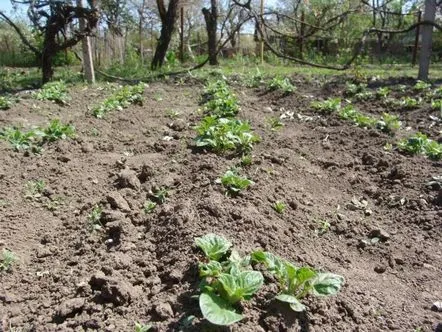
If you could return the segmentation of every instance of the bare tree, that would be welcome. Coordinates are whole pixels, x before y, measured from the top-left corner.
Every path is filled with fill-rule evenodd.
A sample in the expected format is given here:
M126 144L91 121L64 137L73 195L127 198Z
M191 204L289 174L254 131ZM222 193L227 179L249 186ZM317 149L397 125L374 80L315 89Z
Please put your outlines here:
M43 47L40 49L29 41L20 29L4 12L0 11L0 17L8 23L17 33L22 41L36 56L40 60L40 64L42 71L42 80L44 84L53 78L53 60L57 52L67 49L74 46L86 36L91 34L98 21L98 14L95 4L95 0L87 0L88 7L73 6L70 2L47 0L22 0L24 1L11 0L15 4L22 4L28 6L28 14L29 18L37 32L43 36ZM68 34L67 27L78 19L85 19L85 24L83 28L76 28Z
M218 5L217 0L210 0L210 5L211 3L210 9L205 7L202 10L205 19L206 27L208 38L208 45L209 65L218 65L217 54L217 35L218 13Z

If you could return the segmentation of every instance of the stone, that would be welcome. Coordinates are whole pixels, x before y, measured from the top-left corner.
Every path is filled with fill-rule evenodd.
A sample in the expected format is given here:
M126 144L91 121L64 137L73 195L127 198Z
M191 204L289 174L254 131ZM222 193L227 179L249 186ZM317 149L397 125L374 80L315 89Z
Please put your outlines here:
M174 316L174 313L170 303L166 302L161 302L156 305L154 309L155 313L160 317L158 318L165 319L170 318Z
M119 192L113 191L115 192L110 192L107 197L107 199L112 208L122 210L120 211L126 212L130 212L131 210L128 203L127 202Z
M373 229L369 234L369 237L372 238L378 238L382 241L386 241L390 239L390 235L384 230L380 228L375 228L377 229Z
M386 270L387 269L385 265L377 265L374 269L374 271L380 274L384 273Z
M438 312L442 312L442 301L437 301L433 303L431 307L431 310L434 311Z
M121 188L130 188L138 191L141 189L141 185L140 181L137 176L136 172L128 168L124 168L118 175L118 183Z

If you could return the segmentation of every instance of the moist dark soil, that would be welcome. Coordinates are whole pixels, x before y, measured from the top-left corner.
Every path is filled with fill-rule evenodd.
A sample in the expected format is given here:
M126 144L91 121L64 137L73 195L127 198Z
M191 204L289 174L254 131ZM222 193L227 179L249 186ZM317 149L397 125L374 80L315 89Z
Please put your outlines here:
M0 140L0 247L12 250L20 260L7 272L0 273L0 331L134 331L134 322L152 323L154 331L441 331L442 313L434 311L432 303L442 300L442 195L438 186L426 186L432 177L442 175L442 163L419 156L409 156L383 147L418 130L424 130L434 140L440 139L441 123L433 123L428 115L438 116L426 104L413 111L389 110L399 115L404 125L394 137L373 129L362 129L333 115L323 116L313 113L309 107L311 101L342 95L343 83L322 85L319 80L294 78L298 90L291 95L233 86L241 102L240 118L249 120L262 139L253 150L253 163L240 171L254 181L254 185L236 197L229 197L215 180L231 167L239 164L240 156L231 154L219 155L195 148L193 127L201 117L199 102L203 89L203 83L152 82L146 89L144 104L108 114L105 119L92 118L90 108L111 93L105 89L77 86L70 89L71 100L67 106L33 100L27 92L20 92L20 101L7 111L0 111L0 126L44 126L53 118L75 125L78 137L46 145L40 155L15 152L7 142ZM199 282L197 264L202 255L194 246L194 238L211 232L227 237L243 255L260 247L298 264L343 275L347 282L337 297L304 299L309 310L299 315L272 300L264 287L253 300L242 308L245 318L229 328L215 328L202 318L197 299ZM143 205L157 187L169 188L166 202L157 206L152 213L143 213ZM43 179L47 186L41 195L26 198L26 182ZM92 228L88 217L95 206L103 206L100 227ZM284 113L288 115L281 130L271 131L268 119ZM383 109L382 104L360 102L360 111L379 115ZM283 214L276 213L271 206L277 200L285 202L287 207ZM179 112L178 116L170 118L171 110Z

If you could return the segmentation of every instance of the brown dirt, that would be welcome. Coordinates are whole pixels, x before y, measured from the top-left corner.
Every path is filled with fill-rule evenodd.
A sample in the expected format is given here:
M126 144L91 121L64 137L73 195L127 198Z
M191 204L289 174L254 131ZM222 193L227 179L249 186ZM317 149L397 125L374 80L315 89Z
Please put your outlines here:
M194 295L198 294L197 262L200 255L193 245L193 238L212 231L228 237L242 253L259 248L265 248L299 265L304 264L343 275L346 279L345 287L336 297L306 299L309 309L305 315L297 315L276 304L263 291L244 308L245 319L225 331L433 331L441 328L442 314L431 310L431 303L442 300L442 243L441 239L442 209L436 192L425 186L432 176L441 174L442 163L386 151L382 146L397 139L374 130L359 129L333 116L317 117L307 109L313 98L341 95L342 84L323 87L320 82L297 79L298 92L288 96L262 90L235 89L242 102L241 118L249 119L263 140L253 150L254 163L243 171L256 183L236 198L226 197L214 180L240 160L235 156L221 156L194 150L192 140L195 134L192 127L199 118L198 102L202 89L202 84L180 85L156 82L146 89L144 106L133 106L123 111L109 114L104 121L91 117L87 108L108 94L104 89L72 87L70 106L64 107L23 97L11 110L0 112L0 127L22 124L26 127L45 124L54 117L76 125L78 138L50 144L40 156L14 152L6 142L0 140L0 248L10 248L20 259L9 273L0 273L0 329L21 328L25 331L133 331L134 321L151 322L155 331L208 331L213 329L201 316ZM169 199L151 214L143 214L142 206L154 186L170 187ZM284 110L312 116L311 120L285 120L285 126L278 132L269 131L267 118L281 114ZM44 179L47 185L42 197L34 200L23 198L26 181ZM104 207L102 231L90 232L87 216L97 203ZM430 124L427 118L415 111L400 115L412 129ZM282 216L272 210L271 205L277 199L290 205ZM353 209L351 199L366 199L369 211ZM323 235L318 234L321 220L329 222L330 227ZM164 114L171 109L181 112L177 119L170 119ZM190 315L197 316L190 327L184 327L183 320ZM378 232L385 236L376 244L369 240ZM371 105L361 102L361 109L370 113ZM428 132L435 139L436 130ZM51 211L57 200L60 204Z

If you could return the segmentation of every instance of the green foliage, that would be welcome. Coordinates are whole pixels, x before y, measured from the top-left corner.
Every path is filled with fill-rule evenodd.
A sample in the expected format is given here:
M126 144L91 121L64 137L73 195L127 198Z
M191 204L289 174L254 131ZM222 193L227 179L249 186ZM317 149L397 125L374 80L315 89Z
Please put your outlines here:
M93 107L92 112L95 117L99 118L103 118L107 113L115 110L120 111L126 108L132 104L141 105L143 104L144 83L139 83L138 85L128 86L123 86L97 106Z
M248 166L252 164L253 163L253 159L252 155L248 154L244 154L241 158L240 164L242 165L240 166Z
M97 231L101 229L102 227L101 221L103 210L101 206L96 204L88 216L89 227L91 231Z
M379 99L386 99L390 93L392 91L387 87L381 87L376 90L376 97Z
M165 203L166 200L169 194L169 193L168 189L164 187L160 187L153 190L151 194L152 198L158 203L161 204Z
M232 246L232 243L223 237L217 235L212 233L210 233L200 237L195 238L195 244L203 251L207 258L211 260L218 261L224 256L225 256Z
M0 138L4 139L10 143L16 151L27 150L31 148L33 144L38 138L37 133L33 130L26 131L22 131L17 128L4 128L0 133Z
M401 122L399 120L398 116L389 114L390 113L383 113L383 114L381 119L377 121L376 126L382 131L388 133L393 133L398 130L401 126Z
M278 117L272 117L268 119L268 123L270 127L271 131L276 131L283 127L284 125L280 120Z
M242 315L236 312L235 307L239 302L250 300L253 296L263 285L264 279L261 273L250 268L248 256L241 258L237 252L232 250L228 257L228 253L231 247L231 243L224 238L214 234L208 234L200 238L195 239L196 245L202 249L209 261L199 263L199 274L203 279L201 285L201 293L199 299L200 308L204 318L213 324L223 326L230 325L242 319Z
M12 266L18 259L15 254L11 251L7 249L3 249L2 252L2 256L0 260L0 271L6 272L6 271L10 270Z
M286 206L283 202L277 201L272 205L272 207L277 213L282 214L284 211L286 207Z
M442 145L437 142L430 139L424 134L418 132L413 136L400 140L397 145L400 150L410 154L422 154L427 155L430 159L438 160L442 159Z
M329 114L338 111L341 107L341 99L339 98L329 98L329 99L322 101L315 101L310 104L313 109L325 114Z
M240 109L237 98L230 90L227 84L224 80L218 80L211 83L206 87L205 92L203 97L206 101L205 106L205 111L210 115L219 118L226 118L233 117L238 114Z
M152 326L151 324L144 324L139 322L135 322L134 332L149 332L147 331L151 330Z
M67 92L67 87L64 81L56 81L50 82L45 84L38 92L34 93L34 97L39 100L48 100L53 101L60 104L66 104L69 99Z
M344 277L330 273L322 273L317 271L310 267L302 267L298 268L291 263L268 252L259 250L251 253L251 260L257 263L261 263L275 276L281 293L276 298L277 300L288 303L293 311L305 311L305 307L300 300L309 294L320 296L324 296L335 295L340 289L344 282Z
M346 82L346 87L344 91L344 94L349 97L356 96L357 94L361 94L362 95L367 92L367 84L359 83L361 84L355 84L350 82Z
M259 69L260 68L256 68L256 70L252 75L252 72L250 72L246 73L246 76L244 80L244 83L246 87L253 88L259 87L264 81L264 76Z
M289 78L276 76L269 82L268 87L269 90L272 91L280 90L286 94L289 94L295 91L296 88L291 83Z
M423 81L418 80L414 86L414 90L419 91L429 90L431 88L431 84L428 83Z
M10 97L6 96L0 96L0 110L6 110L13 106L13 101Z
M217 183L221 183L226 189L226 194L235 195L239 193L241 191L245 189L254 182L248 179L249 178L239 176L234 170L229 170L219 179L217 179Z
M216 152L224 152L230 150L236 150L239 152L248 152L253 148L253 144L259 141L259 137L252 133L249 123L234 119L222 118L217 118L212 116L206 116L196 128L198 136L196 138L196 145L199 147L206 147Z
M46 185L44 181L45 180L36 180L34 181L28 181L25 185L25 198L32 199L36 199L40 197L44 190Z
M62 139L70 138L74 138L75 136L75 127L69 124L65 125L61 123L59 119L55 119L51 121L47 127L43 129L43 136L42 136L44 141L53 142Z
M148 214L153 212L157 205L158 204L150 200L147 200L144 204L143 209L144 213Z
M440 112L440 113L442 117L442 99L436 99L431 101L431 108L434 110L436 110Z
M353 121L358 127L365 128L369 128L373 127L376 123L376 119L373 118L369 116L367 116L358 111L351 105L348 105L343 108L339 111L339 116L344 119Z
M420 101L417 99L411 97L405 96L407 97L404 97L399 101L398 106L402 107L405 109L413 109L419 107Z

